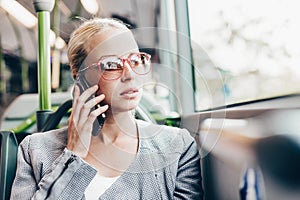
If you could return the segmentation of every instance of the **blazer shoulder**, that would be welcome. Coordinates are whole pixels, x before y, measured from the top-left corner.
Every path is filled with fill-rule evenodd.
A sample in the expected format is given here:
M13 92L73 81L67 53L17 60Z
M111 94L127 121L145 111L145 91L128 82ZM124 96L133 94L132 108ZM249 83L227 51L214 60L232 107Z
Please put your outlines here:
M183 152L186 147L190 145L194 140L194 139L189 132L185 129L163 125L159 125L146 122L140 122L138 123L141 139L149 140L148 141L148 143L153 144L153 147L160 150L167 150L167 149L174 152Z
M41 150L50 151L56 149L62 149L66 146L67 140L67 128L63 128L61 129L57 129L45 132L40 132L34 133L26 137L25 138L20 144L21 147L25 147L30 148L27 150Z

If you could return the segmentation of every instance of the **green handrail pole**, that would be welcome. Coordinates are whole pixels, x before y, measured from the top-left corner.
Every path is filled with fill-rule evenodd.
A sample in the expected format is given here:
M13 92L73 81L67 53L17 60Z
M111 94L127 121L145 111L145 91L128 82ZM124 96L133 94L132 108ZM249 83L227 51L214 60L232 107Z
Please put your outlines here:
M50 13L54 6L55 0L34 0L34 6L37 13L38 19L38 75L39 105L40 111L37 112L37 126L38 132L42 128L48 117L51 113L51 101L50 97L51 93L51 82L50 75L51 77L50 58L50 45L49 41L50 31Z
M50 13L47 11L42 11L38 12L38 42L39 46L38 51L38 65L39 97L39 106L40 110L50 110L51 106L50 96L51 94L51 82L50 78L51 74L50 68L51 70L50 63L50 47L49 43L50 25Z

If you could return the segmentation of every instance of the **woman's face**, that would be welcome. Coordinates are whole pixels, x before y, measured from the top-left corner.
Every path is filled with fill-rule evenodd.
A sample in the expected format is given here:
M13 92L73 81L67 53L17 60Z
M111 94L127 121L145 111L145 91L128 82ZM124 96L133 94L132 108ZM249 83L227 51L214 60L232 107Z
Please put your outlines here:
M99 70L91 69L86 74L86 78L92 85L97 84L99 85L99 90L97 91L97 95L101 94L105 94L105 99L103 103L108 104L113 112L125 112L136 108L141 98L145 76L136 74L131 68L129 64L125 60L124 64L123 71L119 78L114 80L108 80L102 77ZM128 30L111 29L109 30L95 35L89 39L86 45L89 53L86 60L88 64L97 63L100 58L104 56L108 56L115 55L119 57L124 59L128 57L131 53L138 53L138 47L131 32Z

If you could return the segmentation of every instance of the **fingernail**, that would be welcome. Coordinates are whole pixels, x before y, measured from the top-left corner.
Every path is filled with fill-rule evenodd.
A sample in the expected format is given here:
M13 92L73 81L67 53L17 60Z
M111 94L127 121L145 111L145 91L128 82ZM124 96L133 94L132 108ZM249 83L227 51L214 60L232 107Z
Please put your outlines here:
M105 97L104 94L101 94L97 96L97 99L103 99Z

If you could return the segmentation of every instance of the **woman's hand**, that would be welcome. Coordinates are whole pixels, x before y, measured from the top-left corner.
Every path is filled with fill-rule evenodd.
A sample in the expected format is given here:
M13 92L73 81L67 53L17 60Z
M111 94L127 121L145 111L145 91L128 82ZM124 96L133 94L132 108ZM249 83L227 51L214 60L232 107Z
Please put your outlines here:
M106 97L102 94L89 100L88 100L91 96L95 94L99 86L96 85L87 89L80 96L80 91L77 85L75 87L72 111L71 115L68 121L68 138L67 149L72 150L78 157L84 158L87 156L91 140L93 124L97 117L108 109L108 105L102 106L94 110L92 109L100 102Z

